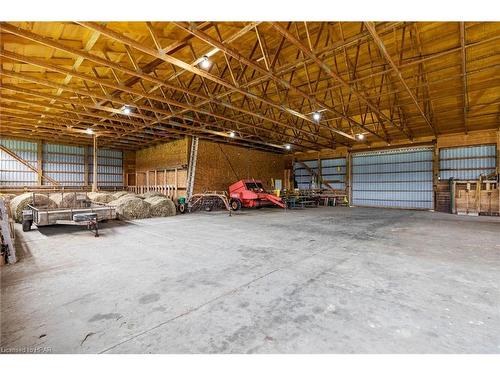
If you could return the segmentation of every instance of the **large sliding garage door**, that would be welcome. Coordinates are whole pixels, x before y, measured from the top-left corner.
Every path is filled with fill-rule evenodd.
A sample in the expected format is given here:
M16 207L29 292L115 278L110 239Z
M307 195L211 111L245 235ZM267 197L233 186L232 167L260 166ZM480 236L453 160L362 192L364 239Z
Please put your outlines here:
M352 204L362 206L391 207L425 209L433 209L432 148L413 148L389 150L353 154L352 161Z

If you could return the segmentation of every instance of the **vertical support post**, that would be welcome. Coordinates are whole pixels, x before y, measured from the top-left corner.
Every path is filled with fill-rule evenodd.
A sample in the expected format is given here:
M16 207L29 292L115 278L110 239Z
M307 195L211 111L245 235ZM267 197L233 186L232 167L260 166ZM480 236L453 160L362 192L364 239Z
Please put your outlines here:
M175 168L174 180L175 192L175 197L177 200L178 196L178 170L179 169Z
M500 174L500 127L497 132L497 142L496 153L497 157L496 168L496 173L497 175ZM500 188L499 186L499 190L500 192ZM500 206L500 203L499 204Z
M88 147L86 146L84 146L84 187L87 187L89 184L89 171L88 152Z
M349 206L353 205L352 204L352 155L350 151L348 149L346 157L346 192L348 196Z
M439 147L438 149L437 143L435 143L433 149L433 208L431 209L435 210L436 208L436 195L438 187L439 179Z
M37 184L42 186L43 182L42 176L43 174L43 141L38 141L37 144Z
M93 174L92 191L97 193L98 189L98 180L97 155L97 137L94 133L93 138Z

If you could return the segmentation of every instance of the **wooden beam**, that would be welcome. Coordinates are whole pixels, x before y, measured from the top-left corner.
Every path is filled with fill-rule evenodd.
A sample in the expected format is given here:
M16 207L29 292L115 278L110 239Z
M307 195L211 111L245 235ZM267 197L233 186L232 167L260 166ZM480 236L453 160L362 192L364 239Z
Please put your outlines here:
M388 52L383 42L379 36L376 30L374 22L365 22L366 26L373 38L376 44L387 61L390 65L402 84L409 95L420 114L424 119L427 124L431 129L434 135L434 136L438 136L435 128L428 119L413 93L408 86L400 70L391 57Z
M399 130L401 130L399 126L396 124L384 113L361 93L336 73L324 62L319 58L316 55L312 50L308 48L286 29L276 22L271 22L271 25L282 35L294 45L303 53L323 70L327 74L334 79L366 105L375 113L383 118L392 125ZM390 143L389 139L384 136L377 136L388 143Z
M317 99L309 95L278 76L262 67L256 63L246 58L234 49L224 45L207 34L191 26L189 26L183 23L175 23L181 28L186 31L191 33L200 39L218 48L240 62L246 65L271 79L286 88L303 97L319 107L325 108L341 116L347 121L353 122L359 125L356 121L343 115L342 113L327 105L318 101ZM303 120L307 122L321 127L334 132L350 140L355 140L355 137L338 129L316 122L309 117L296 110L289 108L284 105L279 105L273 104L272 106L278 109ZM260 101L264 101L259 97L256 98L254 94L251 94L250 97ZM267 100L265 104L269 104Z
M467 56L465 47L466 43L465 26L465 22L460 22L460 30L461 52L461 69L462 73L463 93L463 113L464 131L466 135L468 132L468 120L469 102L468 98L467 77L467 67L466 69Z
M93 138L93 173L92 188L92 192L97 192L98 190L98 156L97 137L94 133Z
M280 104L252 93L248 90L236 87L232 84L204 70L184 62L170 55L158 53L159 52L123 35L98 24L90 22L80 22L78 23L92 30L98 31L109 38L130 46L142 52L164 60L180 68L216 83L222 86L246 96L271 106L277 109L302 118L308 121L312 121L306 116L301 115L297 112ZM232 53L228 53L229 49L223 44L217 41L215 45L210 43L222 51L232 55ZM352 139L350 135L346 134L347 138ZM196 30L197 33L202 31ZM333 146L327 146L324 148L331 147ZM239 61L241 59L235 58Z

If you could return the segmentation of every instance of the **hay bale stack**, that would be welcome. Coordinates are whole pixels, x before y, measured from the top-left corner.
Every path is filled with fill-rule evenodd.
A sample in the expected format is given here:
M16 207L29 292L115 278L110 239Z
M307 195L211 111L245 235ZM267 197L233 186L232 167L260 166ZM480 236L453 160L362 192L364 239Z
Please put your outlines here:
M56 203L58 208L68 208L77 207L79 203L77 197L82 195L82 193L66 192L68 193L52 193L49 195L50 199Z
M115 199L111 193L99 192L91 192L86 194L91 201L101 203L108 203L114 200Z
M118 218L124 220L142 219L150 217L150 209L151 205L147 202L135 196L131 195L125 195L117 199L110 202L109 201L109 205L115 206Z
M33 193L24 193L13 198L10 202L11 214L15 221L19 223L22 222L22 211L27 208L28 204L33 204ZM35 204L36 206L52 208L57 208L57 204L51 199L46 195L40 194L35 194Z
M155 196L147 198L143 200L151 205L150 212L151 217L161 217L172 216L176 215L176 207L173 201L163 196Z
M121 197L127 195L133 195L135 194L125 191L119 191L117 192L116 192L112 194L113 196L113 200L119 199Z

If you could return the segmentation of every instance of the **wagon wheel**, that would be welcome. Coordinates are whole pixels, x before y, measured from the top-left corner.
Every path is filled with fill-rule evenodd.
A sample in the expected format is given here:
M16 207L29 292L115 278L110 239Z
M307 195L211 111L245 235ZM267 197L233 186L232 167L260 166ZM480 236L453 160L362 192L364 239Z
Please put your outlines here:
M241 201L238 199L234 199L233 197L230 202L231 209L234 211L239 211L237 210L241 209Z
M31 220L23 220L22 223L22 228L23 232L27 232L31 230L32 222Z

